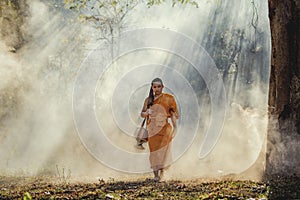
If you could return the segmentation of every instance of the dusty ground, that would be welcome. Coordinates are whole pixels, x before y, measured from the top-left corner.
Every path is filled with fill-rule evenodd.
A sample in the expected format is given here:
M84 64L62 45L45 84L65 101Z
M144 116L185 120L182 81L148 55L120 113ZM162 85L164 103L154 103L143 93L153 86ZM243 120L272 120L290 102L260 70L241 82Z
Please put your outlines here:
M53 177L38 177L34 178L24 177L6 177L0 176L0 199L88 199L300 199L300 178L295 176L287 177L275 177L266 182L224 180L222 181L205 181L201 180L185 181L163 181L158 183L150 180L126 181L106 181L100 180L94 183L65 182L61 180L55 182Z

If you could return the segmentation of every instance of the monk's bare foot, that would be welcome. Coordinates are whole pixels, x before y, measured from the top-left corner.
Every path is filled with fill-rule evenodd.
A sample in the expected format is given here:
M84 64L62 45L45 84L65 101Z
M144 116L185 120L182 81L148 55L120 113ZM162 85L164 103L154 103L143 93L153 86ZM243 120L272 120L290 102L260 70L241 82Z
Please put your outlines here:
M164 175L164 170L162 168L160 171L160 176L159 174L160 179L162 179Z
M156 178L155 176L153 180L156 182L159 182L160 181L160 177L157 176Z
M156 182L158 182L160 179L159 175L159 171L158 170L154 170L156 171L153 171L154 175L154 179L152 179Z

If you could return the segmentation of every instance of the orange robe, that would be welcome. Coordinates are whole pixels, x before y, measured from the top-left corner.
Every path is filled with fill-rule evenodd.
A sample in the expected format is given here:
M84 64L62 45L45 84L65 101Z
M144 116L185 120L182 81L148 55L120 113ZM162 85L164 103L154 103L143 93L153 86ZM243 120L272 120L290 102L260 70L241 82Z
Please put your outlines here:
M173 114L178 119L178 111L175 99L171 94L162 93L162 95L154 101L151 107L152 112L151 116L147 119L148 139L148 143L150 151L150 161L151 167L154 171L165 168L171 165L172 160L171 155L172 128L168 120ZM144 110L147 105L148 99L146 99L144 105Z

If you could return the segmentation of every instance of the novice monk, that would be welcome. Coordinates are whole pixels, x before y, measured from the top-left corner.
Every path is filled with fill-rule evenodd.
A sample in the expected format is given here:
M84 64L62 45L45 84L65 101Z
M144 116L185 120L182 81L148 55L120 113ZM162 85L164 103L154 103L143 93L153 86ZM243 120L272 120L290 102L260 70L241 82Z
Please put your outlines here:
M171 154L171 142L176 133L177 126L176 122L178 118L178 111L175 99L171 94L162 93L164 86L162 81L160 78L156 78L152 81L149 96L149 97L145 99L143 108L141 114L143 118L147 117L148 143L150 151L150 163L154 173L154 180L158 181L162 178L163 170L170 166L172 161ZM172 122L172 126L168 123L168 118L170 118Z

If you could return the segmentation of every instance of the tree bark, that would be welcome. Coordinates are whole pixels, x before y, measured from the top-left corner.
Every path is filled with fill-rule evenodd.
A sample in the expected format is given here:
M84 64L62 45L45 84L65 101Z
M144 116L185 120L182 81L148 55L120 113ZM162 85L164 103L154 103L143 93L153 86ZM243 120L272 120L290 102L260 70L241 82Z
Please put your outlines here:
M27 19L26 19L29 14L28 6L26 0L20 1L5 0L1 0L0 3L0 38L5 41L6 45L8 46L10 51L14 52L21 48L24 44L26 42L26 38L25 34L26 34L25 28L24 26Z
M287 0L283 1L277 0L269 0L269 13L272 45L271 68L269 91L269 123L266 164L266 175L280 174L285 175L292 173L300 174L300 88L300 50L299 52L300 42L299 38L300 32L300 1L296 0Z

